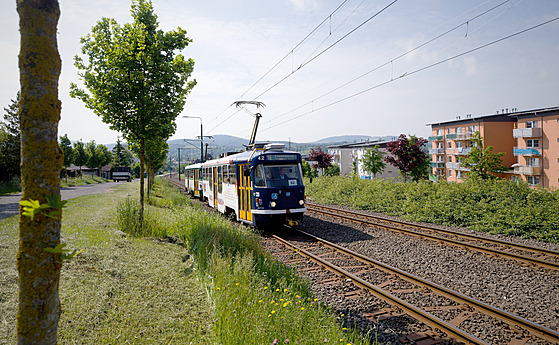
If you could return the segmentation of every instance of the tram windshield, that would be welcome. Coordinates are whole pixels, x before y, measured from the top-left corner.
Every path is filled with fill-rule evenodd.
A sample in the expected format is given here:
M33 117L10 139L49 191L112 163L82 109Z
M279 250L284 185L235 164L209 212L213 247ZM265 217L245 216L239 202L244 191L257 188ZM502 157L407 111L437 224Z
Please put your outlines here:
M255 175L255 186L262 187L281 187L302 186L303 184L300 167L298 164L286 165L266 165L260 164L256 166Z

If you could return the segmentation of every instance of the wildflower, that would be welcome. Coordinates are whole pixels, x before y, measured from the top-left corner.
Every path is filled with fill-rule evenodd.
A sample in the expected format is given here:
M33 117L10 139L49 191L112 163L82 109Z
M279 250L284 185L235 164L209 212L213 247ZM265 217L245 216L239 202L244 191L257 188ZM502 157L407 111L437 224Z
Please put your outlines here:
M274 304L275 302L275 300L273 300L272 299L271 304Z
M305 308L303 307L301 307L301 310L305 310Z
M289 340L287 339L286 338L285 343L289 343Z
M278 339L274 339L273 343L272 344L272 345L276 345L278 343Z
M220 287L215 288L218 290L220 290Z
M268 314L268 317L271 317L271 314Z
M260 303L262 303L262 300L257 301Z
M341 329L344 330L344 331L348 329L345 327Z
M327 338L325 338L324 341L325 343L328 342Z
M287 292L289 290L286 288L284 288L284 292Z
M264 290L268 289L267 285L266 287L265 285Z
M274 291L279 292L281 290L278 288Z
M280 299L281 302L285 301L283 300L285 299Z
M240 283L236 283L237 287L239 284Z
M285 306L289 305L289 302L285 302L283 305L283 307L287 307Z
M271 314L274 314L275 312L275 310L273 310L272 309Z

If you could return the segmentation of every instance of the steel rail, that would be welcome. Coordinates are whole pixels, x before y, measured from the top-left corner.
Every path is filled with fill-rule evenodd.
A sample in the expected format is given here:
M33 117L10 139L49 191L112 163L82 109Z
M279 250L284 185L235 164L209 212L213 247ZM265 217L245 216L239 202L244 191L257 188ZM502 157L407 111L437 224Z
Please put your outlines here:
M449 337L470 344L488 345L489 344L481 340L451 324L397 297L382 289L345 270L330 263L298 246L294 245L274 234L270 234L270 236L299 253L324 266L330 270L336 273L349 278L358 286L369 291L379 298L393 304L406 311L409 315L435 329L437 328L447 333Z
M324 245L339 251L363 262L380 268L383 270L399 276L403 279L418 285L427 287L446 297L458 302L467 304L481 312L492 316L504 321L510 325L518 326L524 329L540 338L553 342L559 343L559 332L500 309L465 295L419 277L363 255L300 230L297 230L302 234Z
M306 205L313 207L321 208L350 214L362 217L366 217L383 221L424 229L430 231L438 232L471 239L478 240L490 243L496 243L513 248L518 249L556 256L559 257L559 251L549 249L514 243L497 239L490 239L472 234L462 233L446 229L439 228L435 228L404 221L390 219L378 216L365 214L354 211L338 209L337 208L306 202Z
M388 220L380 217L366 215L355 212L320 206L311 205L307 203L307 210L313 212L320 213L362 223L408 234L419 237L426 238L437 241L447 242L459 246L466 247L487 253L510 258L526 262L533 264L537 264L552 269L559 270L559 263L548 261L533 257L504 251L498 248L496 249L451 239L439 236L408 229L399 228L384 224L381 224L363 219L357 219L339 214L335 214L328 211L320 210L319 208L330 210L341 213L346 213L359 216L385 220L391 222L424 229L437 232L443 232L462 237L471 237L489 243L501 243L511 247L518 247L517 249L526 249L521 247L526 247L533 252L540 251L549 254L559 255L559 253L551 250L543 250L539 248L521 245L517 245L509 242L497 240L495 241L472 235L464 235L453 231L436 229L404 222Z

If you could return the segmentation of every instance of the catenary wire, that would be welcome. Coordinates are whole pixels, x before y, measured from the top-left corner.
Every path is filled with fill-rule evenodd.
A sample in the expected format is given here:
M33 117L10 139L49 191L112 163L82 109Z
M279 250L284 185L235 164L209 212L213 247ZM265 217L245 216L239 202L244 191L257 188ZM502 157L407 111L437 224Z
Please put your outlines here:
M378 84L376 85L343 98L307 112L269 127L261 130L261 131L265 131L310 114L329 107L368 92L403 78L426 70L452 60L463 56L487 47L511 38L532 30L551 23L559 19L559 16L544 22L520 31L504 37L474 48L467 51L442 60L410 72L407 72L397 77Z

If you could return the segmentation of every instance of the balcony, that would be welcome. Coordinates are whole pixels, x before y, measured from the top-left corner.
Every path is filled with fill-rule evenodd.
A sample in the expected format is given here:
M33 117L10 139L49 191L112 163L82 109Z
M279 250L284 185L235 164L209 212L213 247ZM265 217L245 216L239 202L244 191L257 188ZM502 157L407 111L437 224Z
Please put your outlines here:
M517 156L521 155L522 156L526 156L541 155L539 147L524 148L514 147L513 152L514 155Z
M448 162L447 164L446 162L446 167L447 169L460 170L467 170L467 168L463 167L461 163Z
M429 154L437 154L441 155L444 154L445 150L444 148L433 148L429 149Z
M469 133L463 133L447 134L446 137L447 140L453 140L457 141L464 140L468 140L472 137L474 133L473 133L467 132Z
M470 153L471 149L470 147L463 147L461 148L447 149L447 154L454 155L467 155Z
M435 136L430 136L427 138L431 141L440 141L444 140L444 136L442 135L439 135Z
M513 129L513 137L516 138L526 138L541 137L542 133L541 128L521 128L517 129Z
M515 166L514 169L514 173L516 174L529 175L540 175L541 173L541 169L540 167L532 166Z
M445 162L430 162L430 166L434 168L444 168L445 166Z

